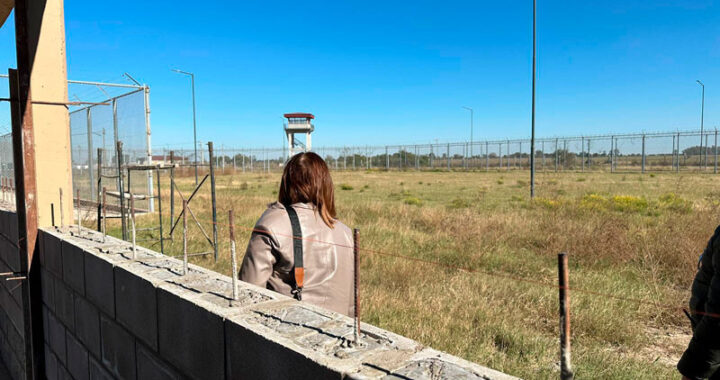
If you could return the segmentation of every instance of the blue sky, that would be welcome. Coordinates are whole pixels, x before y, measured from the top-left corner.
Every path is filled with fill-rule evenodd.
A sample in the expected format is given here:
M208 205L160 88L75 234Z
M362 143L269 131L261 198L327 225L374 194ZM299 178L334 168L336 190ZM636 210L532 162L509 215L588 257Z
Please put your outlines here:
M316 114L314 145L340 145L461 141L469 139L469 114L461 105L475 108L475 140L527 137L530 130L531 36L532 1L385 1L381 2L307 1L170 2L129 0L122 2L65 2L68 72L69 79L123 82L122 73L127 72L151 86L153 146L192 145L192 127L189 79L169 71L178 68L196 73L199 141L215 140L216 145L260 147L278 146L282 143L281 114L295 110ZM720 1L538 1L538 46L537 135L548 136L690 129L699 127L700 87L694 80L701 79L706 85L705 126L711 128L720 125ZM0 63L4 67L15 66L13 24L9 21L0 31ZM82 99L96 99L100 94L91 90Z

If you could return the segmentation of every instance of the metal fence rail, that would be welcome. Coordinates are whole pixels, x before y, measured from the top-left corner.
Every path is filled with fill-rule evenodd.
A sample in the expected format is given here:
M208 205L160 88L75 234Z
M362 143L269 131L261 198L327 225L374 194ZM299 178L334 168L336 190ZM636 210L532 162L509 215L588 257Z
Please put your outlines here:
M690 131L541 138L536 140L536 169L542 171L554 171L663 172L696 171L717 173L718 157L717 130L706 130L701 135L700 131ZM530 139L511 139L505 140L424 144L373 146L316 147L312 150L324 158L333 170L486 170L530 170ZM219 171L231 170L257 172L281 171L288 154L283 148L248 149L220 147L216 149L215 163ZM176 161L181 161L193 167L193 148L173 149L156 147L156 159L169 160L170 151L174 152ZM200 165L207 163L208 157L203 154L198 160Z

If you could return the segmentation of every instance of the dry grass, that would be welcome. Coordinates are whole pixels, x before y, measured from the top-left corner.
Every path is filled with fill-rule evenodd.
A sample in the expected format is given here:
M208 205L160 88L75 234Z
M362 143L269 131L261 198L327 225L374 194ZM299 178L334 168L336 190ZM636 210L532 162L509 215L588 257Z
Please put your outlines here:
M536 200L528 200L527 172L456 173L452 172L370 172L334 172L339 216L346 224L360 229L364 248L476 269L474 274L366 252L362 252L362 298L363 320L467 359L525 378L552 378L557 376L558 337L556 274L557 252L569 252L571 287L680 307L686 304L697 258L719 220L720 193L713 189L714 175L662 174L539 173ZM679 310L623 301L572 291L573 362L579 378L668 378L674 376L673 362L683 350L690 329ZM276 197L279 174L238 173L218 177L218 199L220 258L216 264L211 257L193 258L196 263L228 274L227 210L235 209L241 248L246 244L250 229L267 204ZM195 212L211 232L210 193L204 189L192 203ZM197 229L191 226L191 250L206 251L208 246ZM180 230L168 251L177 255L182 247ZM181 178L180 187L189 195L193 179ZM140 224L147 225L156 221L146 215ZM546 286L516 280L540 282ZM168 191L163 198L167 209ZM489 276L486 271L503 275Z

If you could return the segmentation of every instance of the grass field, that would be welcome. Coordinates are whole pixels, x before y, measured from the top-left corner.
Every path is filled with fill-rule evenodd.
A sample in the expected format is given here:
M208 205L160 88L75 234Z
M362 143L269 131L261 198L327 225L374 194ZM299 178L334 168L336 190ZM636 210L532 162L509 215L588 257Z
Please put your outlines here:
M528 172L369 172L333 172L339 218L351 227L360 228L363 248L475 269L477 274L363 251L361 261L361 299L363 320L467 359L526 379L555 378L558 372L557 253L565 250L570 256L570 287L625 297L643 299L679 308L685 306L698 256L719 221L720 193L713 174L538 173L536 201L529 201ZM573 363L578 378L619 379L671 378L675 376L674 365L689 339L690 327L680 310L644 303L629 302L571 290ZM277 193L280 174L238 173L217 177L220 257L216 264L210 256L192 258L195 263L229 274L227 210L235 209L241 256L253 225ZM190 206L210 234L212 230L209 188L202 189ZM190 225L191 253L209 249L198 229ZM179 255L182 248L182 231L178 230L168 252ZM187 176L177 181L185 196L190 193L195 180ZM139 217L140 227L157 223L154 215ZM169 215L169 186L164 184L165 221ZM116 221L110 232L120 234Z

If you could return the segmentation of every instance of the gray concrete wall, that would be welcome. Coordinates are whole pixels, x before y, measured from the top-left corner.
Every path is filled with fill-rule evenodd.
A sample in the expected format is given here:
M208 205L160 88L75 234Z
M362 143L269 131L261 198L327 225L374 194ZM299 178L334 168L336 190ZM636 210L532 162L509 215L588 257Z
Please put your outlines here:
M246 283L241 283L239 301L231 302L231 279L191 264L188 275L182 276L182 262L146 249L138 250L136 260L132 260L130 247L127 243L84 229L80 232L75 228L65 229L49 228L41 231L39 240L43 306L45 367L48 379L290 379L513 379L501 373L422 346L416 342L370 325L362 324L363 346L352 345L352 320L347 317L294 300ZM21 328L16 321L20 303L4 283L0 287L1 359L15 370L13 378L20 378L18 348L22 348ZM0 244L0 266L12 265L6 238ZM1 231L9 231L13 214L2 211Z
M7 369L9 376L13 379L20 379L25 377L25 367L26 363L25 348L23 311L20 282L15 280L8 281L9 275L2 275L0 279L0 358ZM18 240L18 230L17 215L13 212L0 209L0 273L20 272L20 258L17 244Z

